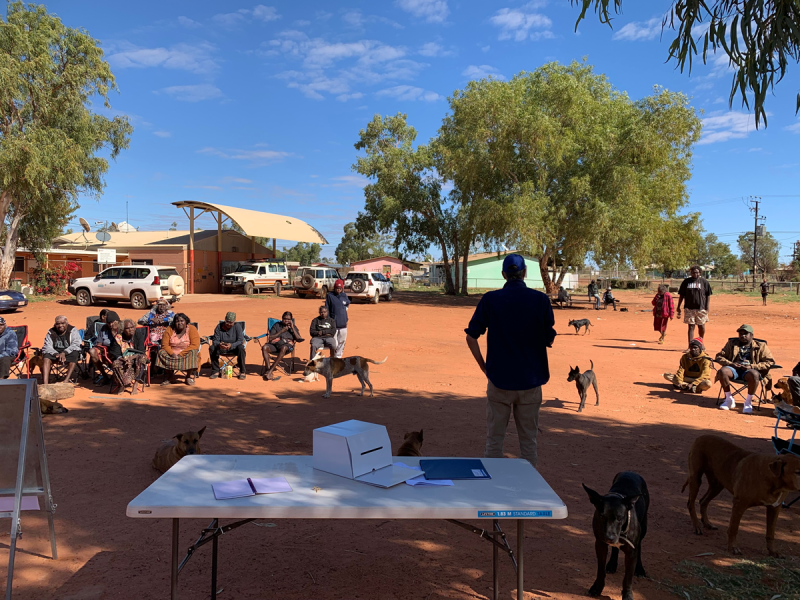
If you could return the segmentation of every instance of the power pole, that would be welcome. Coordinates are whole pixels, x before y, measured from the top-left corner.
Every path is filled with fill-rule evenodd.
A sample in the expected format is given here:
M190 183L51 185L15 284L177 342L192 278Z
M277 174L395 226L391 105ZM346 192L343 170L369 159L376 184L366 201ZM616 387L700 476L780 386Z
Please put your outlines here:
M750 196L751 210L754 211L754 223L753 256L753 266L752 279L753 289L755 289L755 285L757 273L757 246L759 223L759 205L761 201L761 197L757 196ZM761 217L761 220L765 220L765 217Z

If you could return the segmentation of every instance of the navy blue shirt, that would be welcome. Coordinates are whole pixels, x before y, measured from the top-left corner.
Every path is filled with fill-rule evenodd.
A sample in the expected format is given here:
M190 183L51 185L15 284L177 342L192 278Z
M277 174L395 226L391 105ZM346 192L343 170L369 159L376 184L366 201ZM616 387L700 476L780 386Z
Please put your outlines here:
M335 320L337 329L346 329L348 321L347 307L350 305L350 301L347 295L343 292L339 293L338 296L331 292L327 295L326 302L330 317L331 317Z
M547 295L527 287L523 280L507 281L502 289L489 292L482 297L465 333L476 340L488 330L486 365L487 378L498 388L505 390L527 390L547 383L550 377L547 353L547 347L551 346L556 336L552 306Z

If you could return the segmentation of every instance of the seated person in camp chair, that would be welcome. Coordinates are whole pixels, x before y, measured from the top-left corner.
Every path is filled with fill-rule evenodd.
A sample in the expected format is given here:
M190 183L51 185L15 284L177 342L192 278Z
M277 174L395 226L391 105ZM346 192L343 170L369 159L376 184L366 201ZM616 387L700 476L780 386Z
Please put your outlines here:
M110 381L103 367L104 352L110 361L112 356L120 356L122 352L117 341L117 337L121 328L121 323L118 314L114 311L106 311L105 318L105 324L100 329L94 342L88 352L96 374L102 376L103 383L107 383Z
M312 359L318 350L327 347L329 348L332 356L335 352L337 346L336 341L336 334L337 330L335 320L330 316L326 304L319 307L319 316L312 321L310 326L311 344L311 348L310 355Z
M677 373L664 373L664 378L672 383L674 387L686 392L701 393L712 387L711 372L711 358L707 355L702 341L694 338L689 345L689 352L682 355Z
M212 372L210 378L215 379L220 377L220 355L236 355L239 372L238 379L242 380L246 379L246 366L245 362L246 350L244 343L244 332L241 325L236 323L236 312L227 312L224 320L216 326L213 336L209 340L209 350Z
M189 317L183 313L177 313L169 327L164 332L161 344L161 348L157 356L157 365L165 371L164 380L160 385L165 386L175 383L173 377L175 371L183 371L185 375L185 384L191 386L195 385L195 375L197 371L199 362L200 336L195 326L191 324Z
M136 323L130 319L124 319L115 337L116 344L108 348L108 357L112 362L112 372L119 387L118 394L123 394L130 385L132 395L138 392L138 383L145 383L143 377L149 358L147 354L146 345L147 332L143 328L140 335L136 335L137 331Z
M4 318L0 316L0 379L7 379L9 376L12 362L15 360L19 353L18 341L16 333L13 329L7 328L6 322Z
M274 370L287 353L291 353L296 343L304 341L293 322L293 317L291 312L287 311L283 313L281 321L274 324L268 333L267 343L263 346L262 351L265 363L268 369L264 377L265 380L275 380L274 374ZM270 354L278 354L271 365L270 363Z
M43 385L48 385L50 372L53 362L67 367L65 381L70 381L74 370L81 358L82 340L78 329L68 323L67 317L63 315L56 317L53 327L47 333L42 347L43 365Z
M719 407L722 411L735 408L735 402L730 391L731 381L736 380L745 381L747 385L747 393L744 404L743 414L752 414L752 399L762 378L770 378L769 369L775 362L770 351L765 342L753 339L754 329L749 325L742 325L737 331L739 337L729 339L725 346L715 357L716 362L722 366L717 373L717 378L725 394L725 399Z

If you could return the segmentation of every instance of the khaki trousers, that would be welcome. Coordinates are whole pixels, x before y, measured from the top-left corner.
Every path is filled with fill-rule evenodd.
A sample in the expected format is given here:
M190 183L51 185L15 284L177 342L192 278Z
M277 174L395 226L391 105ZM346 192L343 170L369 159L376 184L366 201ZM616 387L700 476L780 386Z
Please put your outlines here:
M537 440L539 413L542 402L542 390L540 386L525 390L510 391L497 388L489 380L487 388L487 438L485 452L485 458L502 458L504 441L510 416L513 411L522 457L530 462L532 466L536 467L538 461Z

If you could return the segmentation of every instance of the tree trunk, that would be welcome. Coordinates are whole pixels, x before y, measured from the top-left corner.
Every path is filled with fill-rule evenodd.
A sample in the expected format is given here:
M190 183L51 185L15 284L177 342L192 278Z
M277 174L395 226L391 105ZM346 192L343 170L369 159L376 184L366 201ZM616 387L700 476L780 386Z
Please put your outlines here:
M15 257L19 239L19 229L22 218L22 214L18 211L5 229L5 245L0 251L0 289L6 289L8 288L15 261ZM4 224L12 198L7 192L3 192L0 196L0 225Z
M458 241L458 235L456 232L453 237L453 248L454 254L453 258L454 270L454 293L458 295L460 288L460 272L459 268L460 248Z
M462 294L467 297L468 293L468 267L469 245L468 245L463 259L462 270Z
M453 282L451 266L449 260L446 243L442 235L438 235L440 245L442 252L442 258L445 275L444 290L446 295L455 295L455 290Z
M558 288L550 276L548 268L548 264L550 252L549 248L544 248L539 264L541 276L546 293L550 294L557 293Z
M563 265L562 266L560 270L554 287L559 288L560 288L563 282L565 276L567 272L567 266ZM555 274L555 270L554 268L554 272Z

